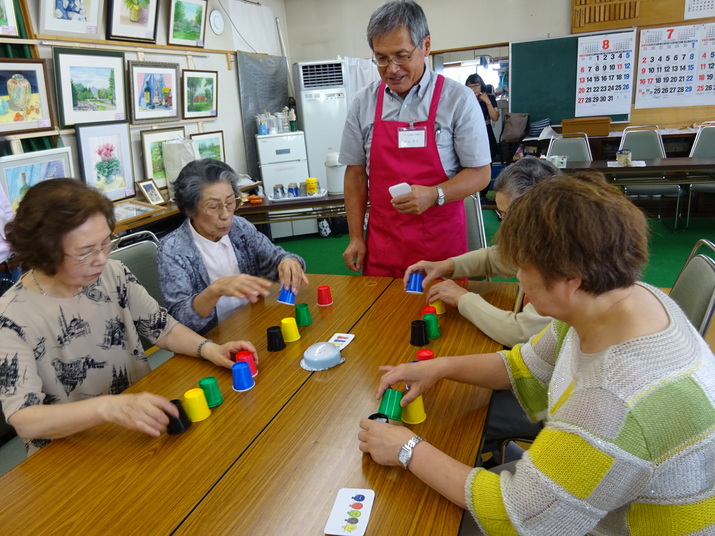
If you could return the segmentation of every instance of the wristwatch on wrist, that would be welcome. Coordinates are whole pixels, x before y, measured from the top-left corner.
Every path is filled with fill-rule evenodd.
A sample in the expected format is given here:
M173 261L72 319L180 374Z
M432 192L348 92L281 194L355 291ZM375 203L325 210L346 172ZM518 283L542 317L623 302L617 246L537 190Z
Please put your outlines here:
M413 436L407 443L402 446L398 455L398 460L401 466L406 470L410 462L413 454L413 450L416 445L425 440L418 436Z
M446 200L444 192L440 185L436 185L435 187L437 191L438 197L437 195L436 205L439 206L445 205L444 204Z

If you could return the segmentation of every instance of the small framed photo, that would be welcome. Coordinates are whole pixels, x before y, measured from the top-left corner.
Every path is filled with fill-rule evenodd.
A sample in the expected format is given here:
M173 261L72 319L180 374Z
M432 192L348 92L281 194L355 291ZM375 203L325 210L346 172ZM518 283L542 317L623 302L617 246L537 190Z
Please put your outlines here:
M110 0L108 9L106 38L112 40L126 40L150 43L156 43L157 24L158 20L157 15L159 0Z
M6 135L47 130L52 130L55 126L54 118L50 104L47 78L46 61L38 59L16 59L2 58L0 62L0 135Z
M127 198L135 195L134 182L134 175L129 126L127 121L108 122L87 124L75 124L75 128L82 179L85 183L98 189L111 200L117 200Z
M180 127L141 131L141 143L143 158L145 177L153 179L156 184L159 188L163 188L167 187L167 177L164 162L162 147L163 143L170 140L186 139L184 126Z
M196 143L197 149L202 159L207 158L211 158L216 160L225 161L223 130L203 133L191 134L190 138Z
M136 183L149 204L156 205L162 204L166 202L152 178L144 181Z
M114 204L114 211L115 219L117 224L125 224L143 218L160 211L163 210L163 207L157 207L153 205L134 200L126 200Z
M11 208L16 211L27 190L36 183L55 178L74 178L71 147L59 148L8 156L0 158L0 180L10 202Z
M207 13L207 0L171 0L170 11L168 44L199 47L203 48Z
M183 93L184 97L183 106L183 119L210 118L217 118L218 108L218 71L210 71L188 70L186 69L182 71L183 83Z
M54 48L53 52L60 123L61 128L70 127L77 123L94 123L110 121L124 121L127 117L126 101L124 52Z
M104 34L104 28L99 28L104 20L104 2L96 0L83 0L61 1L60 0L38 2L39 16L38 35L47 37L54 36L101 38L98 36Z
M5 37L10 36L19 36L13 0L0 0L0 34Z
M129 80L131 100L131 124L141 124L171 121L179 120L180 92L180 69L179 64L129 61Z

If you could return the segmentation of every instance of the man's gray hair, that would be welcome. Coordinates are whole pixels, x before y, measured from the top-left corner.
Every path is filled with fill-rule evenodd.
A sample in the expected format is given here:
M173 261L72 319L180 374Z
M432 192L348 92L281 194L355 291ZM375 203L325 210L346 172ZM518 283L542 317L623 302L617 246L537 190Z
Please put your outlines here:
M388 34L398 29L405 28L409 31L412 45L416 47L420 46L425 38L430 34L426 17L421 7L412 0L396 0L387 2L376 9L371 16L367 28L367 38L369 46L373 51L373 38Z
M523 195L534 186L544 180L560 174L560 170L554 164L547 160L541 159L531 156L526 156L504 168L502 172L498 175L494 183L493 188L494 192L501 192L509 198L510 202L515 200Z

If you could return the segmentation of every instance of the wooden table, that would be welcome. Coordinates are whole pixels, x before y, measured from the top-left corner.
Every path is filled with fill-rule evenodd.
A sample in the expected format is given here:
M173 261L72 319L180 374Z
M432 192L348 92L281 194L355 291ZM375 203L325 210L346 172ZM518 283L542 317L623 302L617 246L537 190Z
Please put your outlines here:
M419 317L423 297L404 293L401 282L387 278L311 275L311 283L298 294L298 300L309 303L314 324L302 329L302 338L279 353L266 352L265 330L293 312L290 307L275 303L278 288L273 288L271 296L238 312L208 334L218 342L239 338L252 340L259 350L260 364L255 388L245 393L232 392L230 372L194 358L176 356L130 388L130 392L148 391L176 399L206 375L217 376L225 400L206 421L195 423L184 435L154 438L109 424L52 443L0 479L0 526L5 534L281 534L318 534L323 528L339 487L368 487L376 490L377 498L370 525L382 534L391 526L400 534L414 533L410 526L456 533L462 511L400 469L381 467L359 453L356 437L359 419L376 411L380 402L373 398L380 374L377 365L411 360L416 349L409 345L409 321ZM444 381L424 398L428 420L413 428L434 444L466 463L475 463L489 392ZM441 320L442 336L429 345L440 355L492 350L498 347L452 309ZM314 342L327 340L335 332L355 332L357 338L342 352L347 362L327 371L309 373L298 366L303 351ZM507 310L512 307L517 285L506 283L473 283L490 301ZM316 287L328 283L335 303L328 308L315 305Z

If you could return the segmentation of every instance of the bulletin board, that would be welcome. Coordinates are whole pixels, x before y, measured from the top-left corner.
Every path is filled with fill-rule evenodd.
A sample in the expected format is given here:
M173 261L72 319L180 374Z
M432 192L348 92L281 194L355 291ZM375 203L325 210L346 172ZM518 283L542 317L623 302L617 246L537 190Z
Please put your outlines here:
M592 32L610 30L635 26L643 27L664 24L673 24L712 16L713 5L711 0L572 0L571 33Z
M560 38L510 44L510 112L528 112L532 121L549 118L552 125L559 125L563 119L575 117L577 72L578 40L581 35ZM629 114L610 115L613 122L629 122Z

